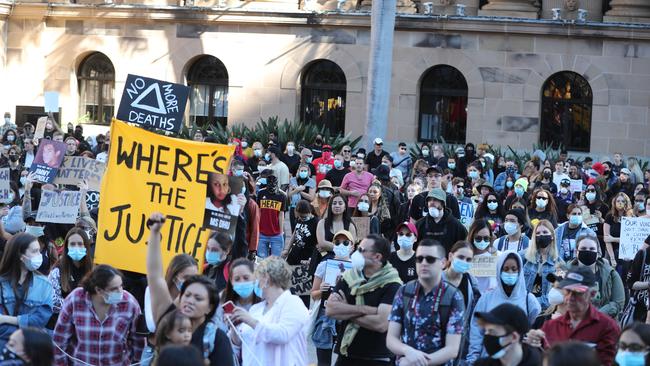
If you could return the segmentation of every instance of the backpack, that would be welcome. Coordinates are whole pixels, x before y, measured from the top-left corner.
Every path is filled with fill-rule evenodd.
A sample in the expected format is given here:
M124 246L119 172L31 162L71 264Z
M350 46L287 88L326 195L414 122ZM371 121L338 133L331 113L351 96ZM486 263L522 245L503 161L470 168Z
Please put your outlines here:
M454 286L443 279L440 284L446 286L441 301L440 299L439 309L441 337L443 348L445 344L446 334L446 329L449 318L452 303L455 296L459 290ZM408 282L404 285L403 298L403 319L406 319L406 310L411 307L411 300L414 298L418 283L417 279Z

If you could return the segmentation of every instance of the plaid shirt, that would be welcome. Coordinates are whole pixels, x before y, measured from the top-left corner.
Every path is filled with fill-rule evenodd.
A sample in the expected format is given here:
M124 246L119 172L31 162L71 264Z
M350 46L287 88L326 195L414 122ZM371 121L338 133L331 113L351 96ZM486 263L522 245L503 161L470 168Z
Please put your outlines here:
M82 288L77 288L64 300L54 332L53 341L62 349L74 357L93 365L127 365L139 361L145 344L145 339L135 333L137 316L142 313L138 303L132 295L126 291L123 292L122 302L110 306L106 318L101 322L94 309L90 295ZM72 365L81 364L70 359L55 347L55 365Z

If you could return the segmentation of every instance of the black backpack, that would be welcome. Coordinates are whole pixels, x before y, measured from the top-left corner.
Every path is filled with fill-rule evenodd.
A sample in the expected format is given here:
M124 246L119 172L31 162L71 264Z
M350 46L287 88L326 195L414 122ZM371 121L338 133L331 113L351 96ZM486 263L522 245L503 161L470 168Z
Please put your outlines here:
M442 280L441 285L443 283L447 287L444 291L442 299L441 299L438 312L439 312L441 329L441 337L443 348L445 343L447 323L448 323L452 303L455 296L459 289L446 281ZM404 285L403 296L403 319L406 319L406 310L411 307L411 300L415 297L415 293L418 285L418 280L416 279L408 282Z

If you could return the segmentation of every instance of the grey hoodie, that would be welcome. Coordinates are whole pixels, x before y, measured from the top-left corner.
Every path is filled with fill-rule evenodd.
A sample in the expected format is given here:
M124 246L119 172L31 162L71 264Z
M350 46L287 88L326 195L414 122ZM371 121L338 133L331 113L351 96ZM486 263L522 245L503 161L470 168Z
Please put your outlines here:
M541 311L541 307L538 301L534 295L527 292L524 276L522 259L515 251L505 251L499 255L497 266L497 279L498 283L496 288L482 295L475 306L474 313L479 312L488 312L497 306L503 303L511 303L518 306L527 313L530 324L532 324ZM478 325L475 315L472 315L472 319L470 327L470 342L469 351L466 360L469 364L473 364L480 358L488 356L483 346L483 332ZM500 279L503 265L507 257L512 254L515 256L519 265L519 277L509 297L503 287L503 283Z

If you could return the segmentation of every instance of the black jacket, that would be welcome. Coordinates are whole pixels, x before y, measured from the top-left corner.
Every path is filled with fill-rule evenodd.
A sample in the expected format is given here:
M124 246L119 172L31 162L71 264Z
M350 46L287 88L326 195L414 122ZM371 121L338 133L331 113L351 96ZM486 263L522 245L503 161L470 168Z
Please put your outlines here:
M416 222L416 227L418 231L418 241L427 238L438 240L445 248L448 253L454 243L460 240L465 240L467 236L467 229L461 224L459 220L452 216L450 209L446 209L442 219L437 224L431 216L427 215Z

